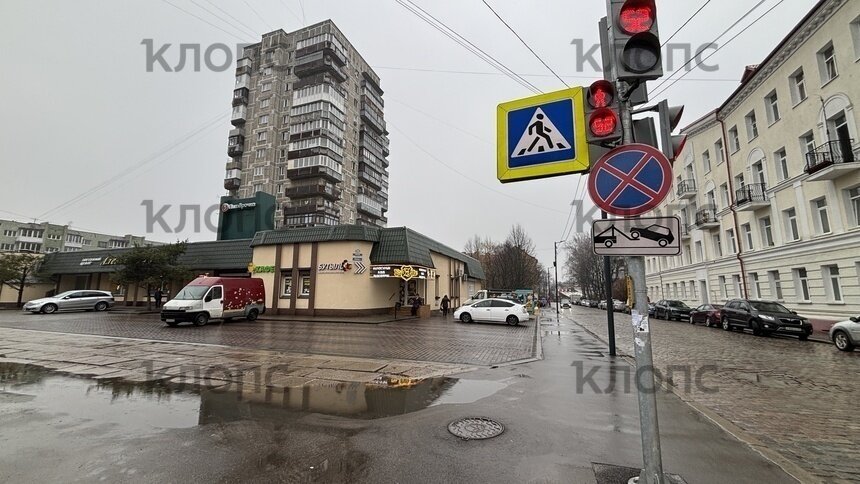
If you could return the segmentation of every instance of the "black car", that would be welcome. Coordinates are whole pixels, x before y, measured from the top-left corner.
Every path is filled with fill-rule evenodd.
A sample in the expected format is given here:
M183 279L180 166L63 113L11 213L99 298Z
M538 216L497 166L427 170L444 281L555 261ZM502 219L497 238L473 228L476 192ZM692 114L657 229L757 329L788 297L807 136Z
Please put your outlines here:
M676 239L668 227L654 224L647 227L641 228L635 228L631 230L630 234L633 239L638 239L641 237L658 242L659 247L665 247Z
M724 330L730 331L736 328L745 329L751 329L756 336L764 336L774 333L797 335L801 340L806 340L813 331L812 325L807 318L800 316L795 312L788 309L778 302L736 299L728 301L721 311L721 325Z
M654 310L654 317L657 319L662 319L671 320L676 319L679 321L689 318L692 309L682 301L678 300L661 300L656 303Z

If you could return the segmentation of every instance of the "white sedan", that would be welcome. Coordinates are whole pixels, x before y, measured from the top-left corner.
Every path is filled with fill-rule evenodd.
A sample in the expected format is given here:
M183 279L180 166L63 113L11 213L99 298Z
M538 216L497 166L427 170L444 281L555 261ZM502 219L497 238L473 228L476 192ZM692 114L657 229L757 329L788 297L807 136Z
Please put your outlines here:
M478 301L468 305L462 306L454 312L454 318L459 320L464 323L469 323L473 321L483 321L504 322L512 326L517 325L522 321L527 321L531 318L525 306L508 300L502 299L492 298Z

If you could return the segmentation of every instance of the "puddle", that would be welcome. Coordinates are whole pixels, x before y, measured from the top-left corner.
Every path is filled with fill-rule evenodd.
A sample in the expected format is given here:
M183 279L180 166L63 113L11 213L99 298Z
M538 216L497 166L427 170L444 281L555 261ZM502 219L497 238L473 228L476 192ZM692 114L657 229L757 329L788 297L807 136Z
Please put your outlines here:
M114 425L137 434L164 429L190 428L200 425L246 420L270 421L285 423L313 413L359 419L373 419L406 414L437 405L471 403L494 394L507 385L501 382L444 378L433 378L420 380L394 379L370 383L334 382L315 382L302 386L275 389L260 385L233 386L229 389L184 386L168 383L137 383L88 379L62 375L34 366L0 363L0 414L21 410L40 412L51 415L65 415L76 421Z

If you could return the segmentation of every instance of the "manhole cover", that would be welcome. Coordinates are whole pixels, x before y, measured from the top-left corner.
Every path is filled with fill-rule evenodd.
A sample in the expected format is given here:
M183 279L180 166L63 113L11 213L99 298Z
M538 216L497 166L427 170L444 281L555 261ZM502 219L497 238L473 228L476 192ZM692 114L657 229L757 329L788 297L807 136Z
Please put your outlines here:
M467 440L479 440L492 438L504 433L504 425L492 419L481 417L468 417L451 422L448 426L449 432L458 437Z

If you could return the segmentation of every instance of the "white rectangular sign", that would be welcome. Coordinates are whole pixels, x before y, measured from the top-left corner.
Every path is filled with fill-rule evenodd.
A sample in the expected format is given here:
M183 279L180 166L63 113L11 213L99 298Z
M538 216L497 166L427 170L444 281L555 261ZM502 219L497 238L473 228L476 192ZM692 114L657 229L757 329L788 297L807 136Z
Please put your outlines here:
M645 217L643 218L634 218L595 220L592 225L592 234L594 253L598 255L605 255L610 256L677 255L681 254L681 220L677 217Z

